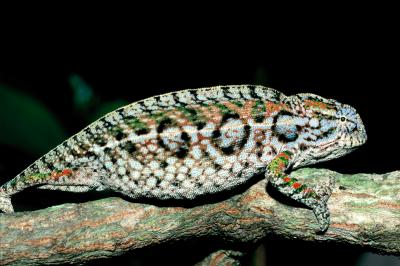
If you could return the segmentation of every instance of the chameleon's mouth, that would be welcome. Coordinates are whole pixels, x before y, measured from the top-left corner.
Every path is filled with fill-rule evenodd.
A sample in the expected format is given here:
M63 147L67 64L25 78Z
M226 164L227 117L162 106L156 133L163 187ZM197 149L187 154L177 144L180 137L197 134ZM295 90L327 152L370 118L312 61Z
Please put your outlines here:
M326 143L319 146L320 148L324 149L338 142L339 138L336 138L328 142L326 142Z

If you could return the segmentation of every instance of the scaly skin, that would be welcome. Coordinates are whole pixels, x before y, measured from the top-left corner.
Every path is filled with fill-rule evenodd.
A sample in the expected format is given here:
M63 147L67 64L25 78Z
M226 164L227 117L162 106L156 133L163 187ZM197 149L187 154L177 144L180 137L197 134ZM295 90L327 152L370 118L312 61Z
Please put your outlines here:
M30 186L38 185L42 188L75 192L110 189L124 194L132 198L181 199L193 199L201 195L216 193L236 187L258 174L265 173L266 178L283 194L312 208L320 224L321 232L329 227L329 213L326 203L330 195L333 183L315 188L310 188L286 174L291 169L339 157L349 152L366 141L366 133L360 117L352 107L312 94L301 94L286 96L275 90L260 86L241 85L237 86L225 86L179 91L149 98L121 108L104 116L39 159L12 180L0 187L0 211L13 212L10 196Z

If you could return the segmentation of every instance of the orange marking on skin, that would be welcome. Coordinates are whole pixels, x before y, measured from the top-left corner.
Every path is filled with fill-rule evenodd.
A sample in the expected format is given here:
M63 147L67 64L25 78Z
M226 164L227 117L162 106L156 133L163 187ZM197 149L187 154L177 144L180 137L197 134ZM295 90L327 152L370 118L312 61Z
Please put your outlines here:
M185 120L181 122L180 125L181 126L189 126L194 124L189 120L187 119L183 119Z
M151 118L146 115L139 117L140 122L141 121L148 126L155 126L157 124L155 120Z
M302 186L301 185L301 184L297 182L296 182L292 184L293 188L297 189Z
M290 182L291 180L291 178L287 176L282 179L286 182Z
M222 104L231 110L232 110L237 113L240 113L241 112L241 108L238 106L228 101L224 101L226 102L222 102Z
M200 143L201 141L205 139L209 139L210 138L206 137L203 135L199 133L197 133L197 137L198 141L193 143L194 144Z
M255 141L261 142L265 139L265 135L262 129L255 129L254 132L254 137Z
M282 157L288 160L290 159L289 155L283 152L281 152L278 156L278 157Z
M222 116L218 107L214 106L210 106L206 107L203 106L199 108L201 112L204 116L208 122L212 122L216 124L219 124L222 119Z
M57 172L55 171L51 173L51 178L57 180L61 177L63 176L67 176L72 174L72 170L68 169L64 169L60 172Z
M255 101L247 101L244 103L242 114L240 114L242 118L247 119L252 117L252 112L254 104L255 106Z
M279 161L278 164L278 166L280 169L281 170L285 169L286 166L284 162L283 161Z
M64 169L62 172L63 175L71 175L72 174L72 170L68 169Z
M242 107L240 107L228 101L222 102L222 104L231 110L232 110L238 114L239 114L240 118L243 119L247 119L251 118L251 114L252 108L255 103L255 101L254 101L248 100L250 101L246 101Z
M330 109L334 108L332 106L325 103L311 100L305 100L304 102L304 106L309 108L313 108L314 106L314 108L323 109Z
M282 104L276 104L272 102L268 102L268 100L265 104L266 110L266 116L271 116L273 113L278 112L286 107Z

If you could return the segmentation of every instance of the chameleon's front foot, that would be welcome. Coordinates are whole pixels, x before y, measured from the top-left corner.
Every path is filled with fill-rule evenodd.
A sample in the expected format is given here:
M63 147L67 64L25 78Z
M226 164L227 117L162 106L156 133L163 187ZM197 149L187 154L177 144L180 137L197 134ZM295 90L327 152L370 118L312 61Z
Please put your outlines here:
M313 210L316 217L320 225L320 231L317 233L323 233L328 229L330 222L329 216L329 211L327 206L327 202L331 194L335 181L333 176L329 176L329 181L316 187L313 189L309 188L305 185L300 183L296 178L292 178L286 175L285 171L290 164L293 153L289 151L285 151L278 154L268 166L266 176L273 185L283 194L295 200L304 204Z
M5 213L13 213L14 211L11 201L10 195L9 197L5 192L4 192L0 190L0 211L1 211Z
M330 224L330 215L329 210L327 206L326 202L320 201L314 201L316 202L310 205L312 206L308 206L312 208L316 218L320 226L319 225L319 230L317 230L317 233L322 233L326 232Z
M326 232L330 224L330 214L329 210L327 206L327 202L331 195L335 182L334 177L330 175L328 181L324 184L316 186L314 190L308 190L312 193L311 197L308 197L301 201L306 205L312 209L320 226L318 233L322 233Z

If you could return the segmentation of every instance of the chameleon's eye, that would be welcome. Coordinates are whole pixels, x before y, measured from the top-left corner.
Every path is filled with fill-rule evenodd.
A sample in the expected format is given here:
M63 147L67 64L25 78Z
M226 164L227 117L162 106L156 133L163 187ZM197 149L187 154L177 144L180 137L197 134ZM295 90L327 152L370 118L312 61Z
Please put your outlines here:
M346 120L346 117L342 116L341 118L340 116L340 121L343 122L347 121Z

